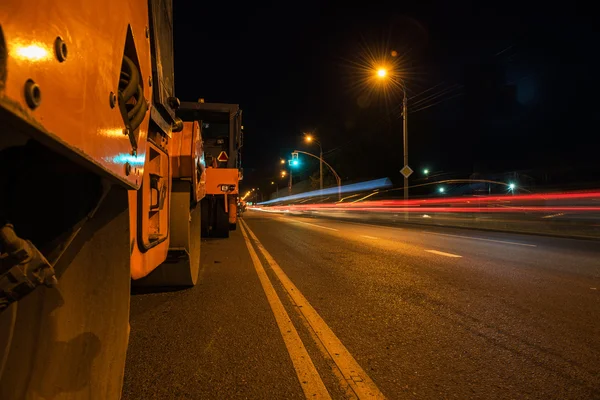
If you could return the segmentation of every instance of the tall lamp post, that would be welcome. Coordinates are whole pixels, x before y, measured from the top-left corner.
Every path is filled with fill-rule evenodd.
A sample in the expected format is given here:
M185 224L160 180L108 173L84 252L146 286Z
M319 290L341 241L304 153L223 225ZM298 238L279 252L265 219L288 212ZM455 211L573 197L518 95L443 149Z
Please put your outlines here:
M319 158L320 164L320 189L322 192L323 188L323 152L321 143L310 134L306 134L305 137L305 141L308 143L315 143L319 146L320 154Z
M403 93L402 109L403 125L403 165L401 171L404 177L404 186L403 190L404 194L404 199L408 201L408 178L413 170L407 169L408 165L408 136L407 113L408 115L407 106L407 94L406 87L403 80L399 80L401 85ZM389 76L388 70L384 68L381 68L376 71L376 76L381 80L388 80L394 78Z
M289 172L288 191L288 195L291 195L292 179L292 177L291 168ZM287 176L288 176L288 172L286 170L282 170L281 173L281 177L284 178Z

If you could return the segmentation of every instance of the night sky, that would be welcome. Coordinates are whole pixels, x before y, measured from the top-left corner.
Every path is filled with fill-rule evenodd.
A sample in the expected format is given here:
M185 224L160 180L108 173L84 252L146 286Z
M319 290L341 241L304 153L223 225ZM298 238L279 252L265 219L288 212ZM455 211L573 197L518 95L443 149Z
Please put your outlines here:
M388 176L399 183L402 154L401 89L380 96L381 90L369 94L370 85L357 85L365 58L374 55L395 62L406 83L409 99L409 135L410 165L419 172L423 169L466 177L475 172L484 174L517 171L557 174L566 169L576 171L581 180L598 179L599 151L599 30L593 26L593 12L575 8L575 2L561 3L560 8L552 9L549 3L502 2L484 7L455 2L376 2L334 3L322 1L284 2L203 2L176 0L174 6L174 26L176 95L182 100L239 103L244 111L245 143L243 153L244 187L259 185L264 188L279 175L279 159L298 149L317 153L319 147L302 144L302 131L316 131L323 145L325 157L348 182ZM297 177L304 179L319 169L307 160Z

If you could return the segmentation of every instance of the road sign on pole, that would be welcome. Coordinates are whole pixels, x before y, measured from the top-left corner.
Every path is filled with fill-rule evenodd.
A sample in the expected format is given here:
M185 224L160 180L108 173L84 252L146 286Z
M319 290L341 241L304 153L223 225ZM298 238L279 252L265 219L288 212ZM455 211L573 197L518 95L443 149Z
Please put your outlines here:
M407 165L405 165L400 171L405 178L408 178L413 172L413 170Z

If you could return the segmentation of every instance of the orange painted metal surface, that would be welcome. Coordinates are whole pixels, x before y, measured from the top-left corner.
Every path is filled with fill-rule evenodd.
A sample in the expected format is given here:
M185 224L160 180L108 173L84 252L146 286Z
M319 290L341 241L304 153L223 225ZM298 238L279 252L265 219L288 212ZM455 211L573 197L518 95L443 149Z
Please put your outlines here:
M227 168L214 168L210 167L206 169L206 195L223 195L224 193L221 189L221 185L227 184L228 185L235 185L235 190L227 192L229 195L233 194L238 195L239 186L239 172L237 169Z
M191 179L194 190L194 201L200 201L205 195L206 168L205 165L200 124L196 121L191 122L184 122L184 127L182 132L173 134L171 154L172 158L171 162L173 174L173 178L182 179Z
M197 122L184 122L183 129L181 132L173 134L171 150L171 162L173 178L187 178L192 175L193 165L192 155L193 153L194 125Z
M140 230L138 234L138 245L143 248L148 249L154 246L157 241L163 241L168 237L169 229L169 215L171 184L171 175L168 155L159 147L149 143L149 147L146 160L146 168L143 180L143 185L140 191L138 191L138 229Z
M232 224L236 224L237 222L237 196L228 196L228 213L229 223Z
M129 197L131 236L130 242L131 250L131 279L139 279L144 277L166 260L169 248L169 241L168 239L147 251L142 251L139 246L138 241L138 231L139 227L138 222L138 191L129 191Z
M130 191L129 198L129 209L131 225L131 275L134 280L144 277L166 260L169 244L170 228L171 184L172 180L170 159L167 152L155 144L147 142L148 148L145 171L141 189L137 191ZM166 137L162 137L161 146L169 149L173 143Z
M0 107L29 124L28 133L35 138L72 157L77 161L90 166L132 188L138 188L141 183L149 117L148 111L139 129L137 154L133 154L129 138L123 134L124 125L118 106L110 108L110 93L117 93L125 42L130 27L141 76L140 80L145 98L152 102L151 89L148 83L151 73L150 43L146 35L148 24L148 2L144 0L90 2L81 0L39 0L34 5L22 0L3 0L0 9L0 25L6 44L8 56L6 63L7 75L4 89L0 88ZM37 108L31 109L25 97L25 84L30 79L39 86L41 100ZM54 47L58 37L66 44L66 58L61 63L59 54ZM138 173L126 175L126 163L138 169Z

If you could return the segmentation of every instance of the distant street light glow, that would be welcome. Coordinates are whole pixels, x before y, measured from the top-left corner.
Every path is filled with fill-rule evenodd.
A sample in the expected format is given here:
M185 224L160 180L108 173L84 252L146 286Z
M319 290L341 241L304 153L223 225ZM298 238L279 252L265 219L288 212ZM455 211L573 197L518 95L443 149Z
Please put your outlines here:
M441 193L444 193L445 192L445 188L441 187L437 190Z
M427 175L429 174L429 170L428 169L424 169L423 172L426 176Z
M306 142L310 142L308 143L312 142L313 138L311 135L307 135L305 138Z
M378 77L383 78L387 76L387 70L383 68L379 68L381 69L378 69L377 73Z
M517 186L513 183L511 183L510 182L509 187L510 190L514 190L516 187Z

